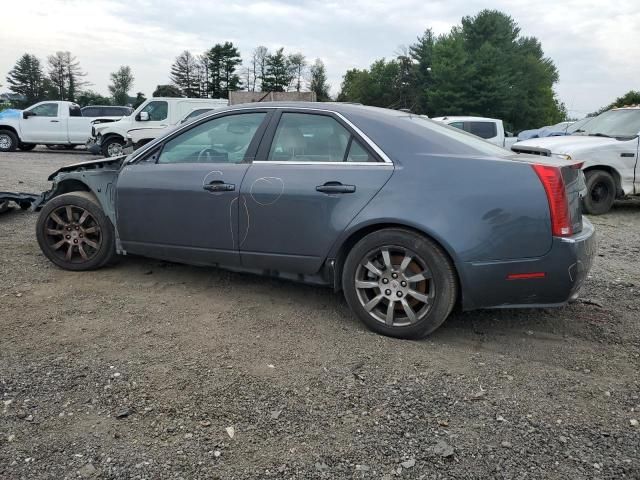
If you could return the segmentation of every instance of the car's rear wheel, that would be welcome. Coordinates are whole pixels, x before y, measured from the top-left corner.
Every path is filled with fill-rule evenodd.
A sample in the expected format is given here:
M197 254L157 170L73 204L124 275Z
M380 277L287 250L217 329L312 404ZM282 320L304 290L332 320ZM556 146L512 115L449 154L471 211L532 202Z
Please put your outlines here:
M353 311L369 328L384 335L401 338L421 338L436 330L447 318L456 302L457 284L453 267L447 256L440 247L427 238L414 232L400 229L383 229L363 237L350 251L344 264L342 284L346 300Z
M55 264L64 269L76 271L90 270L102 267L115 257L115 236L113 226L93 195L87 192L72 192L55 197L44 205L40 213L36 227L36 234L39 245L46 257Z
M121 139L117 137L112 137L103 142L102 148L102 152L105 157L115 157L123 154L123 149L125 142Z
M598 215L606 213L611 209L616 197L616 184L611 174L603 170L593 170L586 172L586 178L587 194L583 201L584 211L589 214Z
M15 151L18 145L18 139L15 133L9 130L0 130L0 152L11 152Z

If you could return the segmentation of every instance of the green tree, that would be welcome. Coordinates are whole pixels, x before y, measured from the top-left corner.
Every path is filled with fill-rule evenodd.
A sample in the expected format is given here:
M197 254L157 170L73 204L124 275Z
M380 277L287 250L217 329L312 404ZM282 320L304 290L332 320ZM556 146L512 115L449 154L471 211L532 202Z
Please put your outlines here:
M290 74L293 79L293 87L296 92L300 92L305 86L305 79L307 71L308 64L305 57L302 53L297 53L288 55L288 61L290 72Z
M427 98L432 81L433 54L435 39L432 29L428 28L422 35L417 38L417 42L409 47L409 55L415 63L414 72L414 76L415 86L414 91L415 97L414 101L415 105L414 110L419 113L427 113L429 109Z
M134 78L130 66L121 66L117 71L110 74L111 83L108 88L113 98L114 105L126 105L129 99L128 92L132 87L134 82Z
M329 89L330 91L330 86L327 82L326 68L321 59L317 58L314 63L310 68L310 90L316 94L317 101L326 101L330 100Z
M613 102L603 107L597 111L588 115L590 116L594 116L604 112L613 108L617 108L632 105L636 105L640 104L640 91L632 90L625 94L620 97L616 98Z
M44 99L46 94L46 84L42 66L40 60L34 55L26 53L18 59L15 66L9 72L6 78L10 90L25 97L24 104L25 107Z
M387 61L383 58L373 63L369 70L352 69L345 74L341 87L341 91L338 97L338 101L349 101L361 103L368 105L384 107L392 107L396 105L399 99L398 82L400 71L400 64L395 60Z
M230 41L223 44L217 44L205 53L207 60L209 75L209 88L211 97L216 98L228 98L230 91L235 91L240 89L241 83L240 77L237 72L237 67L243 63L238 50Z
M146 97L143 92L137 92L135 100L133 104L133 108L136 109L143 103L147 100Z
M49 78L56 90L56 98L62 100L75 101L76 97L84 86L90 84L82 79L87 75L82 70L75 56L72 56L70 52L66 51L59 51L48 57L49 73Z
M195 98L200 97L200 72L198 59L186 49L177 57L171 68L170 78L173 84L179 88L186 97Z
M92 90L87 89L80 93L76 99L76 102L82 107L90 105L111 105L111 99L103 96L96 92Z
M183 97L182 93L180 89L174 85L158 85L152 96L155 97Z
M264 92L285 92L291 83L293 78L288 57L284 53L284 49L280 48L273 54L269 54L265 60L265 72L262 81L261 90Z

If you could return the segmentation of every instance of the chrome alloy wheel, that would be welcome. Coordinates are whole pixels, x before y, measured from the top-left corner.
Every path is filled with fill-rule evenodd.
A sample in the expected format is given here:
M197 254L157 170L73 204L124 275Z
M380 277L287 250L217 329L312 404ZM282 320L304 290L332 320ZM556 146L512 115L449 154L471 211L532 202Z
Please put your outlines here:
M0 134L0 149L5 150L7 150L11 148L12 144L12 140L10 136L6 134Z
M426 315L432 306L435 293L435 288L431 273L425 261L414 252L406 248L398 246L385 246L371 251L362 259L357 268L354 281L358 299L365 310L378 321L392 327L400 327L413 324Z

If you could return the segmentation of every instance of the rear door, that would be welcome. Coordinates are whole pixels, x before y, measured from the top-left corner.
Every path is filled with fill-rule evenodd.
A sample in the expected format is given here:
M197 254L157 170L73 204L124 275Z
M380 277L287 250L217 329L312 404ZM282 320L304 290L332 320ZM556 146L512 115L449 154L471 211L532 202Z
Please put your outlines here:
M376 153L370 144L344 119L332 113L303 109L281 110L273 118L255 160L247 172L241 187L239 219L239 243L242 265L246 267L309 274L318 272L331 247L350 222L384 185L393 173L393 164Z
M55 102L43 102L26 111L35 114L26 118L20 117L21 141L27 143L67 143L67 121L66 112L61 112L61 108L67 108Z
M85 143L87 138L91 135L91 119L83 116L80 108L77 104L69 107L68 128L68 142L76 144L81 144Z
M189 263L208 265L218 264L230 266L239 264L237 241L238 196L241 184L265 127L268 112L256 111L230 112L195 124L188 129L168 137L164 143L146 153L138 162L125 166L119 176L117 187L117 216L118 230L123 247L131 253Z

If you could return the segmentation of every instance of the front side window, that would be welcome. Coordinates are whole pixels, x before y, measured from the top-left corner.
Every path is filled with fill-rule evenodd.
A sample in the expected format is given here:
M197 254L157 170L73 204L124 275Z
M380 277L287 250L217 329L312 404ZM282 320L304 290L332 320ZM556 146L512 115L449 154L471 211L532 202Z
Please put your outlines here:
M241 163L245 159L245 155L257 130L265 118L266 112L230 115L216 118L186 131L166 143L158 159L158 163Z
M283 113L278 125L271 147L268 160L273 161L316 162L341 162L345 161L345 156L351 135L345 128L332 117L324 115L296 113Z
M37 116L46 117L57 117L58 113L58 104L54 103L45 103L35 107L30 110L32 112Z
M497 136L497 130L495 122L488 122L472 121L467 123L468 128L466 130L470 133L485 139L493 138Z
M140 113L145 112L149 114L149 121L161 121L166 119L168 115L168 103L165 101L152 101L143 108Z

